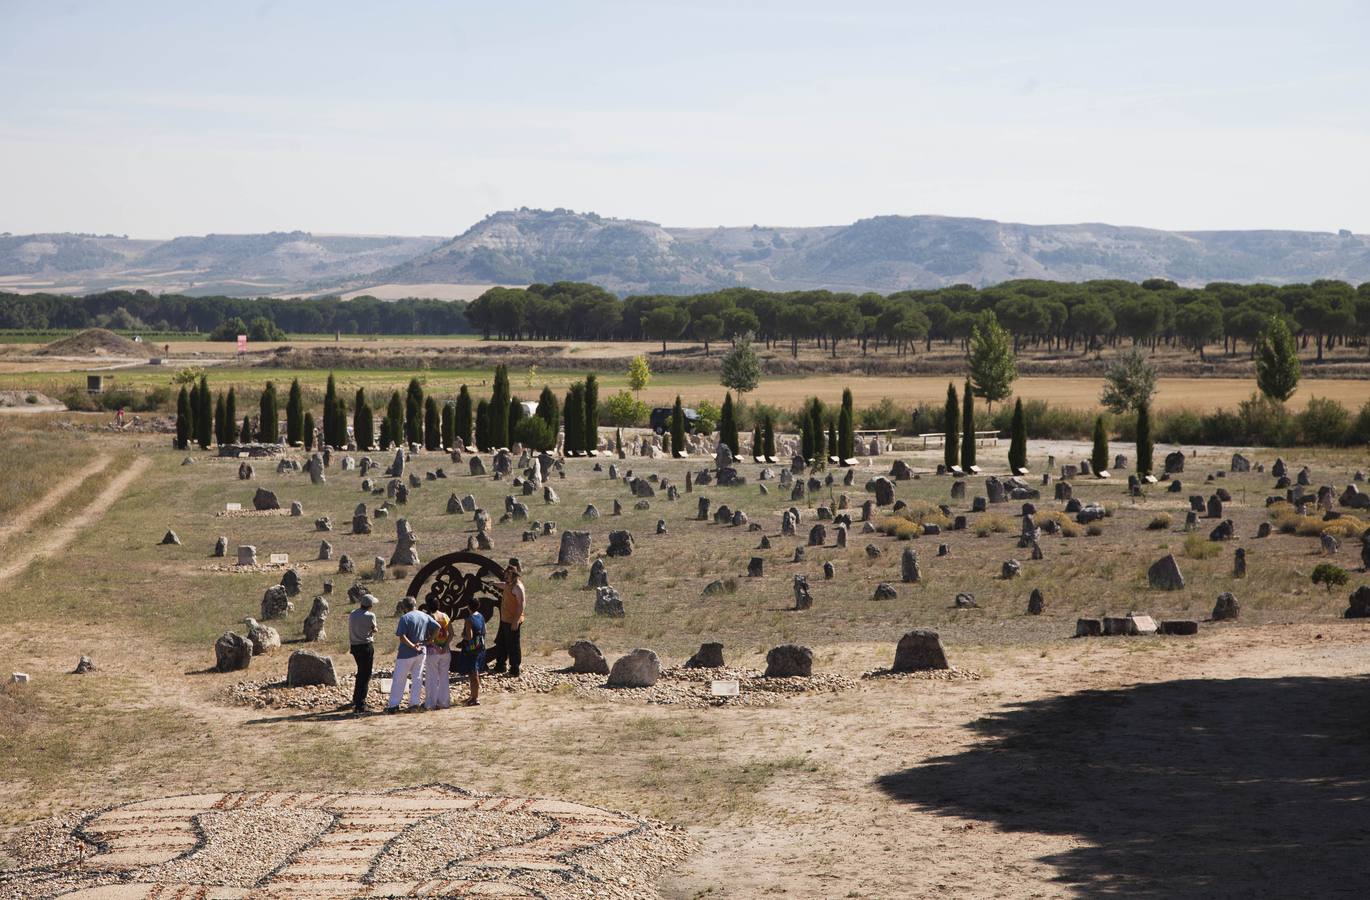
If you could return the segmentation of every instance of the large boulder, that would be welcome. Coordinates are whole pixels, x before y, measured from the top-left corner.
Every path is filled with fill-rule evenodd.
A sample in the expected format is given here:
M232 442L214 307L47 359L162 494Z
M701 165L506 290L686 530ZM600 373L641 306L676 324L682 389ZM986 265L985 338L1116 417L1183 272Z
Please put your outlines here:
M930 629L914 629L905 633L898 642L892 672L907 672L934 669L948 669L949 665L937 631Z
M568 670L572 673L581 674L608 675L610 670L606 659L596 644L587 640L578 640L569 647L568 651L574 661Z
M616 530L610 532L608 537L609 541L606 555L610 557L618 557L632 555L634 542L631 533L626 530Z
M332 658L309 650L297 650L290 655L287 666L286 687L297 687L323 685L328 686L337 686L337 679Z
M1240 613L1240 606L1236 597L1230 592L1224 592L1218 595L1211 617L1214 621L1219 621L1237 619Z
M624 617L625 613L622 601L617 592L613 587L606 585L596 587L595 614L619 618Z
M269 588L264 592L260 608L260 619L267 620L282 618L293 609L293 604L289 598L288 588L282 583Z
M588 560L590 551L591 533L587 531L563 531L561 537L557 563L562 565L585 564Z
M1350 595L1348 608L1344 613L1344 618L1370 618L1370 585L1363 585Z
M1168 554L1149 566L1147 575L1149 585L1153 588L1163 590L1178 590L1183 589L1185 583L1177 561L1173 554Z
M684 663L684 668L720 668L724 666L723 647L722 643L716 642L704 642L699 650Z
M637 688L650 687L658 680L661 670L660 662L656 653L647 649L639 648L616 660L610 671L607 683L609 687Z
M278 510L281 508L280 503L276 495L272 492L263 488L258 488L255 493L252 501L254 509L261 511Z
M764 673L764 677L809 677L812 673L813 654L809 648L792 644L787 644L772 648L767 654L767 665Z
M216 659L215 669L219 672L227 672L245 670L249 667L253 653L253 644L245 637L232 632L225 632L216 641L214 647Z
M261 655L281 646L281 642L278 631L270 626L264 625L249 616L245 621L247 629L247 638L251 644L254 655Z

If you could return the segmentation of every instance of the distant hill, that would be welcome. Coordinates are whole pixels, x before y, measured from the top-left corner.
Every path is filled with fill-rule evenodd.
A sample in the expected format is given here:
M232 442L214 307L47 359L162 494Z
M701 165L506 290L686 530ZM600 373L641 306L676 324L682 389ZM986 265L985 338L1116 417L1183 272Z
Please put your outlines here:
M407 284L428 296L467 296L448 287L572 280L596 283L618 293L689 293L736 285L775 290L893 291L965 283L980 286L1023 277L1060 280L1167 278L1191 286L1217 281L1286 283L1336 277L1354 283L1370 281L1370 239L1344 232L1248 231L1174 232L1106 224L1032 225L939 216L878 216L843 226L672 228L645 221L604 218L593 213L523 209L494 213L455 238L315 235L303 232L186 237L157 241L77 234L0 235L0 290L84 293L114 288L248 296L363 292L374 285L386 296L401 296Z
M979 286L1022 277L1074 281L1104 278L1138 280L1157 276L1193 286L1221 280L1284 283L1332 277L1359 283L1370 279L1370 241L1358 235L1287 231L1174 232L1099 224L1030 225L938 216L879 216L844 226L806 227L668 228L647 221L608 219L591 213L521 209L493 214L461 235L408 262L372 276L387 282L521 283L569 280L594 282L617 292L690 292L737 285L775 290L891 291L966 283Z
M123 288L196 294L260 295L301 290L311 284L329 285L401 263L442 243L439 237L415 237L315 235L299 231L261 234L181 237L166 241L136 240L123 237L69 234L0 235L0 290L87 292Z

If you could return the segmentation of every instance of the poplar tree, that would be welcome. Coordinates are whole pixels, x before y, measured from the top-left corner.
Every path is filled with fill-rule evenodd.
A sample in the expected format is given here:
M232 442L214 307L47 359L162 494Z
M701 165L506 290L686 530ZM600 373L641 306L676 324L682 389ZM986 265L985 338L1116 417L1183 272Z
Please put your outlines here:
M298 378L292 381L289 392L286 409L286 425L287 443L292 446L303 441L303 415L301 390ZM326 411L332 398L325 398L325 409Z
M964 385L962 408L962 426L961 466L968 472L976 463L976 443L974 409L974 403L971 384L968 379Z
M1021 398L1017 398L1011 422L1011 434L1008 455L1010 470L1014 475L1027 468L1026 428L1023 407Z
M474 425L472 399L467 387L464 383L460 389L455 408L455 423L456 435L467 448L473 445L473 423Z
M280 439L278 401L276 389L273 382L268 381L262 393L259 404L258 440L264 443L278 443Z
M501 364L496 367L491 400L487 408L488 424L488 438L491 449L509 446L509 423L508 419L511 394L506 367Z
M949 382L947 390L947 398L944 413L944 464L948 470L959 464L959 444L960 414L957 394L953 384Z
M1091 455L1091 467L1096 476L1099 472L1108 471L1108 456L1109 450L1106 430L1103 415L1096 417L1093 435L1093 445Z

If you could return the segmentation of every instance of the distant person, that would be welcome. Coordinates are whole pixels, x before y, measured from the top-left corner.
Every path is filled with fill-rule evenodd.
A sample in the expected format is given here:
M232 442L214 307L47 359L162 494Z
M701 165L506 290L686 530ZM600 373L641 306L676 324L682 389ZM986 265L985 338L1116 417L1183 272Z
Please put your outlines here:
M451 620L447 614L439 611L432 615L438 627L431 630L426 644L425 681L425 706L428 710L447 709L451 707L450 688L451 654L450 649L452 634Z
M420 695L422 687L425 658L425 644L431 628L437 628L437 622L426 613L417 609L417 601L411 596L401 601L401 608L405 610L398 621L395 633L398 638L397 654L386 713L397 712L404 695L406 678L409 682L409 709L420 709Z
M525 588L521 580L519 563L511 560L505 571L500 611L500 620L495 649L493 672L498 674L505 671L507 663L509 677L520 678L521 654L521 627L524 623L526 599Z
M349 637L351 653L357 665L357 673L353 692L352 707L355 715L364 715L365 707L374 661L374 637L378 630L377 620L372 608L377 600L373 595L367 593L362 595L358 608L352 611L348 618Z
M485 646L486 626L484 617L479 611L472 609L465 617L456 663L457 673L468 675L470 695L463 705L470 706L479 705L480 683L480 673L485 665L486 650Z
M125 417L124 409L121 407L116 410L116 426L121 429L124 427Z

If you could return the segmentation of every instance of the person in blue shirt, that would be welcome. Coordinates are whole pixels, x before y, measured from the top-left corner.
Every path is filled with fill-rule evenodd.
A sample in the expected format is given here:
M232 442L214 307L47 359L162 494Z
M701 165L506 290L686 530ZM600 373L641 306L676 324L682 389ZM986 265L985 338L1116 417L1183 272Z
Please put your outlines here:
M469 675L470 696L464 705L471 706L479 705L480 681L480 673L485 665L486 650L485 645L485 619L479 611L473 609L465 616L460 647L453 661L458 673Z
M399 640L390 694L386 712L391 713L398 711L404 696L406 679L409 681L409 709L421 709L420 697L425 661L425 644L431 632L438 628L438 623L425 612L417 609L417 601L412 597L406 597L401 603L401 608L406 611L399 618L395 633Z

